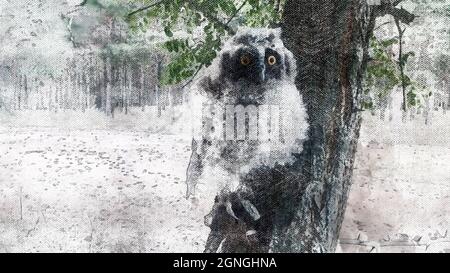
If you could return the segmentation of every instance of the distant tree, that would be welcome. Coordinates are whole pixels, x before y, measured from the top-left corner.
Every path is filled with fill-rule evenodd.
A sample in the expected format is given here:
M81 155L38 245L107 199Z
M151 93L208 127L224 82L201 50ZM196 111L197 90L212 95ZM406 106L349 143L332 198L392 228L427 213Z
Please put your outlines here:
M450 55L445 54L441 54L436 57L434 61L434 65L432 71L436 78L437 82L437 84L441 87L443 92L447 94L448 98L447 105L447 107L450 107Z

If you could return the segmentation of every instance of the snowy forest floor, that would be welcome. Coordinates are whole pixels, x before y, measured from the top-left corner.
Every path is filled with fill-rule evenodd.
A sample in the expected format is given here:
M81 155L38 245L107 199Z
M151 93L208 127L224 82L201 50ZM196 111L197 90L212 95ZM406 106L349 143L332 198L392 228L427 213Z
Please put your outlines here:
M18 122L20 126L0 125L0 252L201 252L209 230L203 223L203 216L208 213L212 201L202 197L196 205L185 199L185 171L190 155L190 139L182 134L152 133L148 130L97 128L28 127ZM450 245L446 230L450 225L450 142L448 137L450 119L448 115L428 126L414 124L404 128L393 121L388 124L366 114L363 124L357 155L353 184L341 233L341 244L337 251L352 252L380 251L385 252L448 251Z

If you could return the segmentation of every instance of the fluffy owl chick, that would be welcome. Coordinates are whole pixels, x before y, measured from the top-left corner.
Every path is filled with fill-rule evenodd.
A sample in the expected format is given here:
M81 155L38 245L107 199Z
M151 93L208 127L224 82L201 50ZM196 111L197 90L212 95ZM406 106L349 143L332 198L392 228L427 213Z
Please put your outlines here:
M218 56L193 85L190 91L190 106L193 112L194 126L194 138L192 142L192 153L187 171L187 190L186 197L195 196L196 186L213 188L216 194L216 203L225 206L227 213L238 219L233 211L235 206L230 198L230 194L238 189L251 196L251 185L244 186L240 181L250 170L263 166L267 167L292 162L296 153L300 153L308 128L306 112L301 95L294 83L296 72L295 61L291 52L286 49L281 41L279 29L265 29L241 28L231 39L224 44ZM244 197L237 197L239 206L243 207L256 221L259 217L258 210Z

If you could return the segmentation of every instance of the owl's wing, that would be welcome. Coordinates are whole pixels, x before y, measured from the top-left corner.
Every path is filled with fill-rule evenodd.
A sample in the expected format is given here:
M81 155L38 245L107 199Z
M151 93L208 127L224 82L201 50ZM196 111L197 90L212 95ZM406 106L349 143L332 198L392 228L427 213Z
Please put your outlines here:
M198 81L193 83L193 84L189 90L189 106L191 119L192 137L193 137L191 147L192 152L190 157L189 164L186 171L186 184L187 188L186 193L186 198L193 197L195 194L195 190L199 179L203 172L203 156L201 151L202 129L202 109L205 102L204 90L201 90L202 87L200 86Z
M196 186L201 175L202 175L203 169L203 159L201 153L198 153L198 148L197 150L198 144L197 142L194 138L192 141L192 151L188 167L187 166L186 177L186 187L187 185L186 197L187 199L192 196L195 196L195 192Z

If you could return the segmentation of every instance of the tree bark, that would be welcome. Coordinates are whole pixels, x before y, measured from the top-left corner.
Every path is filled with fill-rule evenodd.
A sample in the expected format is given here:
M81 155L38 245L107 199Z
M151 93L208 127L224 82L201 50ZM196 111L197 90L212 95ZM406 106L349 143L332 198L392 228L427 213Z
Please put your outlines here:
M275 222L271 248L275 252L333 252L336 246L350 188L355 155L361 121L360 104L361 83L367 60L368 44L373 24L370 19L371 11L364 1L350 0L335 1L329 0L321 1L288 1L284 10L283 35L286 47L292 51L298 62L298 75L295 83L303 96L309 116L310 127L309 140L305 144L297 166L298 170L302 174L300 179L292 182L295 195L289 198L296 206L292 221Z
M309 141L305 143L303 152L293 167L293 172L297 169L301 174L288 191L295 194L288 198L289 202L298 205L289 221L274 222L271 250L275 252L334 252L337 245L339 233L344 216L352 179L353 168L361 121L361 112L360 108L363 76L365 72L369 56L368 49L375 25L375 18L390 13L395 19L408 24L415 18L407 10L395 8L401 1L382 0L379 5L369 6L365 0L342 0L338 1L328 0L302 1L287 0L284 11L282 29L285 44L293 53L297 59L298 73L296 84L301 93L308 108L310 126Z

